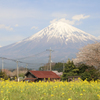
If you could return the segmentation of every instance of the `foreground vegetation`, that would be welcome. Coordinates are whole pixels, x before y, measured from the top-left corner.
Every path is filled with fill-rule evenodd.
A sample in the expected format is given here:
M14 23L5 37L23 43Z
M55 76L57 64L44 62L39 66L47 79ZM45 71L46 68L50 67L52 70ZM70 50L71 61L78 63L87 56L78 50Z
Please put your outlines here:
M0 81L0 100L100 100L100 82L99 79L97 83L97 81L93 82L95 81L87 82L88 81L71 82L40 82L36 83L32 82L33 83L22 82L18 82L4 81Z

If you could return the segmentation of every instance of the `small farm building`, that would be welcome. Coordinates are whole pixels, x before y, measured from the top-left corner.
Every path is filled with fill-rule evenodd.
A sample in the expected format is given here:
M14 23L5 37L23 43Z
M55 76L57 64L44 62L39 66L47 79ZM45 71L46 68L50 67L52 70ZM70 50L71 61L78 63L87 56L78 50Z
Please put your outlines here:
M78 81L78 78L82 77L80 76L68 76L68 82L73 81Z
M49 80L52 81L56 80L60 80L60 77L55 73L51 71L28 71L25 75L25 79L22 81L30 81L28 82L32 81L35 82L41 81L45 81Z

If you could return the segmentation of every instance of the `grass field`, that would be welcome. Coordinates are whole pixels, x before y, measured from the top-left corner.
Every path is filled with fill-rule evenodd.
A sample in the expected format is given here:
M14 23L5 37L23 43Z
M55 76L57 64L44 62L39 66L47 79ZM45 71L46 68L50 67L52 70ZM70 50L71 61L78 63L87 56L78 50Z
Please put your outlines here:
M87 81L73 82L41 82L35 83L19 82L2 81L0 83L0 100L100 100L100 82L95 82L91 81L89 84Z

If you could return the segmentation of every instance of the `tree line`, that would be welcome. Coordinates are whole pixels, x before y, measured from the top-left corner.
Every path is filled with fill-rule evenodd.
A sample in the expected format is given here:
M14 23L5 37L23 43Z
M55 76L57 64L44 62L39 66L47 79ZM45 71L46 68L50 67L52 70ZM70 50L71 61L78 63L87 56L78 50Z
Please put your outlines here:
M87 81L96 80L100 78L100 73L98 69L92 65L92 66L84 64L85 63L78 63L76 66L73 61L69 59L67 62L68 63L60 63L62 62L54 63L56 64L52 66L52 70L54 71L55 70L59 72L63 72L63 76L62 74L61 78L63 81L68 80L68 76L80 76L82 80L88 79L87 80ZM39 68L40 70L42 68L43 71L43 66Z
M72 60L68 60L67 63L60 63L62 62L54 63L52 66L52 70L57 70L59 72L63 72L63 75L61 76L62 80L67 80L68 78L68 76L81 76L82 81L83 80L87 79L87 81L95 80L100 79L100 42L96 42L92 44L89 44L80 49L78 53L77 54L76 58ZM49 65L50 64L46 64L46 65L39 68L39 70L45 70L49 68L47 68Z

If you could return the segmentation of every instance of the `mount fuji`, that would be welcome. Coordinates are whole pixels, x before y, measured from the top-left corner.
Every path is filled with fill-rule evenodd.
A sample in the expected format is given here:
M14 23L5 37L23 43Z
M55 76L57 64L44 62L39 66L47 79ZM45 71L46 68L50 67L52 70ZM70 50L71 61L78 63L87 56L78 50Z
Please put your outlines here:
M16 43L14 43L10 45L3 47L0 48L0 56L13 58L22 57L33 55L38 53L42 51L45 51L51 47L54 51L52 55L52 59L54 59L56 61L61 61L63 59L70 58L74 58L76 54L79 50L79 48L80 48L85 45L89 43L92 43L99 40L96 37L89 34L81 30L70 25L65 22L61 21L57 21L57 22L51 24L47 27L43 29L37 33L32 36L25 39Z

